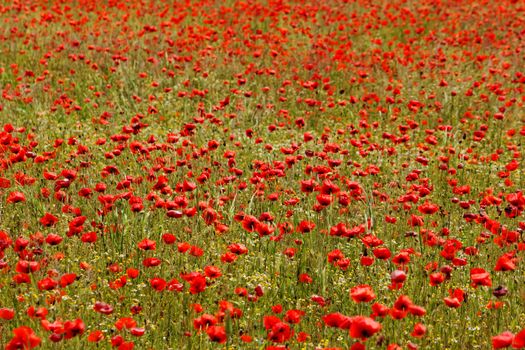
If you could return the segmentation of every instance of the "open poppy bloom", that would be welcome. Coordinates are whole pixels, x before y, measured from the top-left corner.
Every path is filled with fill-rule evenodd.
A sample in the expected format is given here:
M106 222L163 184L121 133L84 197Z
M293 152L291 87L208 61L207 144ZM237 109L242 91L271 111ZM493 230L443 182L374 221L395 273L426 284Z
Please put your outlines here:
M482 268L472 268L470 272L470 276L472 283L472 285L475 289L479 286L492 286L492 282L490 276L490 275L487 271Z
M214 342L221 343L225 343L227 339L227 335L225 330L224 327L220 326L211 326L207 328L206 332L210 340Z
M353 301L357 303L364 302L369 302L373 300L376 296L373 291L372 287L368 285L358 285L360 286L353 287L350 292L351 297Z
M13 337L6 346L6 350L31 349L32 349L40 345L41 340L34 332L31 328L23 326L13 329Z
M372 336L381 330L381 324L368 317L361 316L357 316L352 318L350 329L349 333L352 338L362 339L366 339Z

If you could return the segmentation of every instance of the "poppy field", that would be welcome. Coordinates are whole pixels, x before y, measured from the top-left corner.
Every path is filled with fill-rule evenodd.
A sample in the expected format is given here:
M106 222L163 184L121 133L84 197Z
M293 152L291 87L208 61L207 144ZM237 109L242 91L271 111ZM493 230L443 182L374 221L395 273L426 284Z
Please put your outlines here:
M474 349L525 349L525 34L525 2L517 0L373 0L244 0L240 1L186 0L5 0L0 7L0 348L11 349Z

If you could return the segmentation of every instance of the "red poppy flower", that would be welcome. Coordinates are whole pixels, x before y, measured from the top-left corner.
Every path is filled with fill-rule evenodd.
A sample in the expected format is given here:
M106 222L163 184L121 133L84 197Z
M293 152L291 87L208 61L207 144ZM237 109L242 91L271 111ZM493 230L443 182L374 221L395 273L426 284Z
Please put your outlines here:
M199 330L204 329L205 329L218 323L218 321L216 317L212 315L208 314L203 314L203 315L193 320L193 324L194 328Z
M512 271L516 269L516 263L518 259L514 257L515 255L515 251L513 251L503 255L499 258L498 259L496 265L494 269L496 271Z
M38 281L37 285L39 290L52 290L57 287L58 283L58 282L48 277L47 277L43 279L39 281Z
M423 337L426 333L426 327L421 323L416 323L411 334L411 336L418 338Z
M240 255L248 253L248 249L243 244L235 243L234 244L230 244L228 247L228 250L232 253L237 254L235 255Z
M96 232L95 231L91 231L91 232L84 233L81 237L81 241L85 243L94 243L97 241L98 237Z
M427 201L428 202L426 202L418 207L418 211L423 214L427 215L431 215L435 213L439 210L439 206L438 206Z
M445 297L444 300L445 304L449 307L456 308L458 308L464 300L465 294L462 289L457 289L453 290L449 290L449 297Z
M136 327L137 323L136 322L133 318L127 317L123 317L121 318L115 322L115 326L119 331L125 328L128 329L132 329L130 328Z
M154 267L159 266L162 262L163 261L158 258L154 257L148 257L150 258L145 258L142 263L144 267Z
M373 251L374 256L378 259L385 260L389 259L391 257L391 253L389 249L385 247L380 247L382 248L375 248Z
M145 328L139 327L134 327L130 328L130 333L134 336L135 336L139 337L144 335L145 333Z
M18 260L17 264L16 265L16 271L20 273L32 273L37 271L40 269L40 265L37 261Z
M201 257L204 253L203 249L202 249L199 247L195 246L191 246L189 252L190 255L197 257Z
M151 279L150 282L151 287L157 291L161 291L165 289L167 283L166 282L164 279L156 277L156 278Z
M328 253L328 262L331 263L335 263L339 260L344 258L344 255L341 250L337 249L334 250Z
M488 272L481 268L472 268L470 272L470 276L472 283L471 283L474 288L476 288L479 286L492 286L492 282L490 276Z
M104 339L104 335L102 331L98 330L91 331L87 338L88 342L93 342L95 343L100 341Z
M73 321L66 321L64 324L65 339L69 339L77 335L81 335L83 334L85 330L85 326L84 322L80 319L77 319Z
M28 349L32 349L36 347L41 343L41 339L37 336L31 328L25 326L21 326L13 330L14 337L10 341L6 346L6 350Z
M193 278L189 281L190 285L190 293L193 294L197 294L203 292L206 288L206 281L205 277L199 275Z
M56 234L50 233L50 234L46 236L45 242L50 245L53 246L57 245L61 243L63 239L61 236Z
M40 222L43 226L48 227L54 226L58 221L58 218L55 216L49 213L46 213L40 220Z
M396 270L392 272L390 278L391 276L391 282L394 284L400 284L404 283L407 277L405 271L401 270Z
M342 329L349 329L351 325L352 320L353 319L340 313L332 313L330 314L324 315L322 318L325 324L326 325L330 327L336 327Z
M212 208L208 207L203 211L202 216L203 219L207 225L211 225L212 224L216 221L218 216L216 211Z
M308 221L305 220L301 221L297 227L297 232L303 233L307 233L312 231L316 226L315 223Z
M258 223L259 223L258 219L256 217L249 215L245 215L241 223L243 228L247 231L249 232L253 232L256 228Z
M225 328L221 326L210 326L206 331L206 332L208 336L211 341L221 343L225 343L227 339L227 336Z
M9 188L11 185L11 181L8 179L1 177L0 178L0 188Z
M32 318L36 318L45 319L48 313L48 311L45 307L41 307L35 310L36 309L32 306L27 309L27 315Z
M271 328L268 334L268 339L274 342L281 343L288 341L292 336L293 332L288 324L287 324L283 322L279 321L275 323L274 323Z
M97 302L94 303L93 310L102 314L108 315L112 314L114 310L112 306L106 303L97 301Z
M411 217L408 220L408 225L412 227L423 226L424 222L423 217L412 214L411 213Z
M152 240L145 238L137 244L139 249L147 251L148 250L155 250L156 248L156 242Z
M434 272L436 273L432 273L429 275L430 283L431 286L436 286L440 284L445 280L445 276L443 273L439 272Z
M394 304L394 308L398 310L407 310L412 306L414 305L412 301L409 297L405 295L402 295L398 297Z
M206 266L204 269L206 276L213 279L222 276L222 274L219 268L214 266Z
M7 198L7 203L14 203L25 202L26 199L23 193L21 192L16 191L10 193Z
M390 309L385 305L378 303L374 303L372 306L372 310L373 312L371 316L371 317L375 318L376 317L384 317L389 314Z
M284 319L287 322L291 324L296 324L300 322L303 315L304 317L305 313L305 312L301 310L290 310L286 312Z
M313 179L308 179L310 180L301 180L300 183L301 187L301 191L305 193L309 193L313 192L317 184Z
M358 339L365 339L370 337L381 330L381 324L368 317L361 316L357 316L352 318L350 329L350 337Z
M230 263L234 262L237 258L238 256L233 253L229 252L224 253L226 254L221 255L221 262L226 263Z
M255 230L259 235L259 237L262 237L270 235L275 231L275 228L267 224L257 221L257 223L255 225Z
M175 235L174 235L170 233L165 233L164 235L163 233L162 239L165 244L171 244L175 243L176 239Z
M60 278L60 282L59 282L61 287L64 288L69 285L75 282L77 278L77 275L73 273L68 273L70 274L65 274Z
M304 273L303 273L299 275L299 282L308 284L313 282L313 279L308 274Z
M368 285L359 285L357 286L352 288L350 292L350 295L354 302L358 303L363 302L369 302L373 300L376 296L373 291L372 287Z
M14 318L15 314L14 310L13 309L5 308L0 308L0 319L6 320L10 320Z
M525 329L522 330L514 336L512 343L512 347L516 349L518 349L525 348Z
M29 283L31 282L31 278L28 274L24 273L20 273L13 276L13 281L17 284Z
M405 265L409 263L410 261L410 254L407 252L401 252L392 258L392 262L397 265Z
M512 344L514 337L513 333L509 332L510 331L506 331L496 336L492 337L492 343L493 349L499 349L508 347Z
M180 242L182 243L178 243L177 248L178 252L183 253L184 253L190 249L191 247L191 245L189 243L185 242Z
M374 262L374 258L369 256L362 256L360 259L360 264L363 266L371 266Z

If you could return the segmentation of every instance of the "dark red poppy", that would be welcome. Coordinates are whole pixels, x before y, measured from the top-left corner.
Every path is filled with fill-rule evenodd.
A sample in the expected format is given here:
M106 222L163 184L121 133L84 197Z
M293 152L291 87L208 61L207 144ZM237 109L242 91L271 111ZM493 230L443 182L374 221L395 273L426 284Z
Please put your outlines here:
M102 314L108 315L112 314L114 310L112 306L108 304L103 302L98 301L94 303L93 310Z
M58 218L55 216L49 213L45 213L45 214L40 220L40 222L43 226L48 227L54 226L58 221Z

